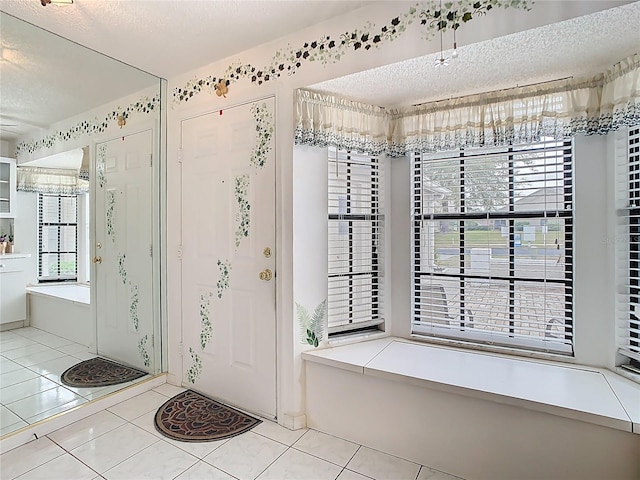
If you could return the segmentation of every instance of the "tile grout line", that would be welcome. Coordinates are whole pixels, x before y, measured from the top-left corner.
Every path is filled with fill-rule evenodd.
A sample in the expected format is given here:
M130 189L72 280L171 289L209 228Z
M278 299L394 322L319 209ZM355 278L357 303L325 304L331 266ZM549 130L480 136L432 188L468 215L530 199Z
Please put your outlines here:
M65 453L69 455L76 460L84 465L92 471L98 476L102 477L101 474L71 453L71 452L54 440L47 435L45 437L47 438L56 445L60 447ZM55 457L58 458L60 457Z
M49 436L65 428L69 427L74 424L84 420L92 417L99 413L103 412L107 412L111 414L124 421L125 424L119 425L92 438L74 447L68 451L71 455L71 451L82 446L115 430L125 425L128 421L117 415L105 409L106 410L101 410L89 416L72 423L54 431L46 435L49 439L57 444L57 442Z
M36 442L42 438L46 438L53 443L59 447L62 448L63 452L50 459L23 472L16 476L15 476L7 480L13 480L18 478L50 462L63 456L67 451L52 440L47 437L38 437L36 436L35 440ZM2 456L3 455L8 452L3 452Z
M235 479L237 479L239 478L235 476L218 466L214 465L211 463L210 463L203 458L199 460L216 469L219 470ZM256 480L254 479L258 477L255 477L251 480ZM262 473L261 471L260 475Z
M316 454L305 451L295 447L296 440L294 444L288 447L295 450L301 453L306 454L318 459L345 469L348 464L353 458L360 449L361 445L350 442L358 446L358 447L354 453L349 459L344 466L327 459L321 457ZM310 432L313 429L309 429ZM303 437L299 437L301 438L297 440L299 440ZM338 436L334 438L339 438ZM340 439L346 441L348 440Z

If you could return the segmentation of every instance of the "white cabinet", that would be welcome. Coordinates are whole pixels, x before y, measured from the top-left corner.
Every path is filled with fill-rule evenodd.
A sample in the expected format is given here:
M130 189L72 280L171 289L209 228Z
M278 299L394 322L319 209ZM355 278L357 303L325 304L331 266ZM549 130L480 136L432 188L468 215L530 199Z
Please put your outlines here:
M16 162L14 159L5 157L0 157L0 218L13 218L15 215L16 189Z
M21 254L5 254L0 256L0 324L26 320L26 268L29 255Z

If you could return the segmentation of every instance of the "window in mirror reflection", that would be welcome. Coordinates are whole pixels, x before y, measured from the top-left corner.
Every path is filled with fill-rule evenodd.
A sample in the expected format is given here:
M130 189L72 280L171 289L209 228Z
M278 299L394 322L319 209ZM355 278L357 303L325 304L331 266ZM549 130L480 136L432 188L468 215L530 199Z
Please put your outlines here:
M64 281L77 281L78 241L78 206L77 195L61 195L39 194L38 206L39 218L38 230L39 234L38 250L39 256L39 282Z

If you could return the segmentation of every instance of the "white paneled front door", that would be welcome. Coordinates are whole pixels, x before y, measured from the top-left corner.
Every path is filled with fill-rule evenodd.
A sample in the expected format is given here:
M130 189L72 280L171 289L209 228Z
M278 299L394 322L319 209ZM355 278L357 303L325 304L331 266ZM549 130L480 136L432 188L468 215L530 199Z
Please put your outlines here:
M183 333L183 384L210 396L251 411L272 417L276 416L276 353L275 288L275 185L274 100L271 98L182 121L182 311Z
M153 270L151 246L152 242L152 174L151 157L153 149L153 132L149 130L102 143L96 144L96 166L94 170L95 208L95 254L94 258L97 320L97 350L100 355L150 372L154 372L153 337Z

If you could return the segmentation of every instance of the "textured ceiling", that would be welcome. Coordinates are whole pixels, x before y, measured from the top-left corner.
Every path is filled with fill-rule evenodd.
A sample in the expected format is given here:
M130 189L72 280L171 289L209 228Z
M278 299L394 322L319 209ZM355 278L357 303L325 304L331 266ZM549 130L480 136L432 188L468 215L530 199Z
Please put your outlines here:
M159 85L158 78L90 50L4 13L0 12L0 139L14 138L34 128L45 128L54 123L115 100L150 86Z
M458 58L449 60L449 65L436 68L435 63L440 54L430 55L401 62L313 85L309 89L323 93L337 95L364 103L387 107L412 105L425 102L531 84L568 77L578 77L602 71L629 55L640 51L640 1L587 15L475 44L458 47ZM446 57L451 57L451 49L444 52Z

